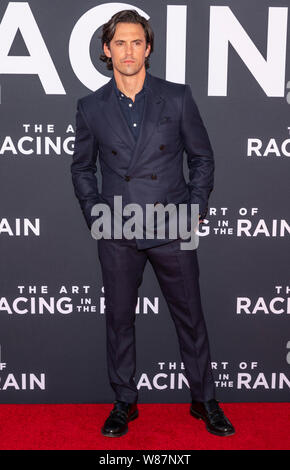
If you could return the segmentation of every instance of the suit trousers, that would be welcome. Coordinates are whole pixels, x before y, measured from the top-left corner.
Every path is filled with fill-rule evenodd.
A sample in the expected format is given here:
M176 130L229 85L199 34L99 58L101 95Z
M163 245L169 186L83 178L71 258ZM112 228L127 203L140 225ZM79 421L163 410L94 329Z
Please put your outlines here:
M167 304L177 332L181 357L184 365L184 370L189 386L192 400L205 401L215 398L215 387L212 372L208 336L202 308L199 283L199 267L197 255L197 250L180 250L180 239L174 240L168 243L150 248L138 250L135 240L127 240L123 238L119 240L115 239L98 239L98 254L101 265L105 299L107 367L110 383L115 393L116 399L130 403L136 402L138 398L138 392L134 378L136 367L136 354L135 331L136 306L138 298L138 289L142 283L144 269L148 258L152 266Z

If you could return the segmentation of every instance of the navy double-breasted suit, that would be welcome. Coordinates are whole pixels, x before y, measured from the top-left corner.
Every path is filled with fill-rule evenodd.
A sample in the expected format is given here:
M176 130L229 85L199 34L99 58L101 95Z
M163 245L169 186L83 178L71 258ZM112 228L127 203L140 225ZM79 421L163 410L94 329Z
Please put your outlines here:
M101 88L78 101L76 120L76 132L75 149L71 168L74 187L88 226L90 229L94 218L91 214L92 207L99 202L105 202L113 208L113 195L121 195L123 204L138 203L145 211L145 204L154 204L160 201L162 204L187 202L199 204L199 212L203 218L206 215L209 195L213 188L214 174L214 160L212 148L198 109L192 95L189 85L176 84L153 76L147 71L147 85L142 124L137 142L135 140L122 113L113 88L112 79ZM168 240L137 239L136 243L139 248L147 248L168 242ZM96 178L96 159L99 154L102 177L102 189L101 191ZM186 151L189 170L189 183L185 181L183 171L183 151Z
M113 79L96 91L78 100L76 119L76 140L71 169L74 188L87 224L91 229L94 219L90 211L96 203L104 202L113 207L113 195L122 195L123 204L137 203L144 208L146 204L185 202L199 204L199 212L203 219L207 212L209 195L213 188L214 176L214 158L210 141L189 85L176 84L153 76L147 70L146 91L142 124L136 141L122 112L112 83ZM139 287L142 281L143 272L148 259L153 267L166 301L177 331L181 354L193 400L205 401L214 397L214 385L211 369L207 333L202 310L199 286L199 268L196 250L180 251L179 240L158 239L108 240L100 239L98 243L99 257L101 263L106 305L108 377L117 399L129 402L137 401L138 393L134 379L136 365L135 348L135 311ZM183 172L183 154L185 150L189 169L189 182L186 183ZM102 177L102 189L96 174L96 159L99 157Z

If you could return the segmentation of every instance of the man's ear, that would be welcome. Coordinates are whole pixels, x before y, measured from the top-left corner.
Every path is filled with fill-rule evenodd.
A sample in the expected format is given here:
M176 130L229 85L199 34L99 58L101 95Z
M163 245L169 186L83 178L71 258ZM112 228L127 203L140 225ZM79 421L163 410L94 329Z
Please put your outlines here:
M145 57L148 57L150 53L151 47L150 43L149 45L148 43L145 54Z
M104 43L104 47L103 45L105 55L108 57L111 57L111 53L109 48L106 43Z

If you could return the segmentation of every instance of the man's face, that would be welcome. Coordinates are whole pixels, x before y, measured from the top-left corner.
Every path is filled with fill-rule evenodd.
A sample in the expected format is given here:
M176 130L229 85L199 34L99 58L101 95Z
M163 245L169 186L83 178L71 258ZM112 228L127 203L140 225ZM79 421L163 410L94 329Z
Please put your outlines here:
M141 24L129 23L118 23L116 27L115 33L110 43L110 50L105 43L104 46L104 51L107 57L111 57L113 66L114 69L118 70L121 74L129 76L136 74L141 70L145 62L145 58L150 54L150 44L146 49L146 39L144 30Z

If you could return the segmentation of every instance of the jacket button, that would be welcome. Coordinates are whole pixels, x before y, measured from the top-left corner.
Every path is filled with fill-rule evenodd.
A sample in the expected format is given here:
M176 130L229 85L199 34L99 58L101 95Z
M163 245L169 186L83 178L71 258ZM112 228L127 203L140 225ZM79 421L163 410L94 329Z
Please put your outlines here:
M164 144L161 144L159 148L160 150L164 150L165 146Z
M156 180L157 179L157 175L156 174L152 174L151 177L152 180Z
M113 150L112 149L112 153L113 155L117 155L117 151Z
M130 176L126 175L125 178L126 181L130 181Z

